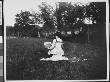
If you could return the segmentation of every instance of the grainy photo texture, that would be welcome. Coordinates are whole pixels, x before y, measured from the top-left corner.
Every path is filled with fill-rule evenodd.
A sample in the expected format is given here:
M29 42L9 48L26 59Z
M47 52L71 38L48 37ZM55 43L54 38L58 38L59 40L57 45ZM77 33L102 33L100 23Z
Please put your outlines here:
M7 0L5 5L8 5L4 7L6 7L5 16L7 17L6 24L7 22L6 31L6 80L10 81L11 80L97 80L106 79L107 77L107 60L106 39L106 2L51 2L44 2L33 0Z

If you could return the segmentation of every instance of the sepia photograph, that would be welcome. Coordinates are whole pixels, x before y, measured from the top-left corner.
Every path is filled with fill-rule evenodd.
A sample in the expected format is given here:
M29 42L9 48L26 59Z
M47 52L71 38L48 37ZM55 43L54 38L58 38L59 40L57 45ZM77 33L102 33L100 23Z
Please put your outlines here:
M82 80L107 80L108 75L107 72L107 56L107 35L106 31L108 28L106 24L107 24L107 4L108 4L106 0L100 2L97 0L96 1L90 0L66 0L58 0L53 0L55 1L49 0L5 0L4 3L4 16L5 32L6 32L4 37L5 39L5 74L5 80L8 81L12 81L17 80L15 81L28 80L73 80L71 81L77 80L81 81Z

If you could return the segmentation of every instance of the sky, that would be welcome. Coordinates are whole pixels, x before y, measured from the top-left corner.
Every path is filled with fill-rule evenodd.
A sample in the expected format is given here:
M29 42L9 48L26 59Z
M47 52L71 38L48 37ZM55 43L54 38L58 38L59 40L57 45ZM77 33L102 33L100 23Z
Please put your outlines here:
M72 1L77 2L81 1L83 3L87 3L91 1L102 1L100 0L4 0L4 20L5 26L13 26L15 22L15 15L21 11L21 10L26 11L34 10L35 11L39 11L38 5L42 3L40 2L48 2L50 4L51 3L58 2L62 1L60 2L68 2L66 1L70 2L74 2Z
M15 23L15 15L20 12L21 10L26 11L27 10L27 11L33 9L33 10L37 10L39 8L37 7L41 2L36 0L6 0L4 1L4 11L5 13L4 13L4 19L6 23L6 25L13 25ZM6 19L6 20L5 19Z

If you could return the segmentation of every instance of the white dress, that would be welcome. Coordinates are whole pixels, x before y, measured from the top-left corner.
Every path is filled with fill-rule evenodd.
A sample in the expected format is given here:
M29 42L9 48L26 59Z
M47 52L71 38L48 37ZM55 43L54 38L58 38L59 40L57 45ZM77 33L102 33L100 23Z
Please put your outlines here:
M60 56L64 55L64 50L63 52L62 46L63 42L62 44L63 41L59 38L58 39L54 39L51 47L50 48L49 52L47 53L49 54L58 55L62 55Z
M53 56L49 58L43 58L40 60L45 60L46 61L50 60L53 61L64 60L68 60L68 58L62 55L64 55L64 50L63 52L62 46L63 42L62 39L58 38L56 39L54 39L51 47L47 49L49 49L49 50L48 54L51 55L49 54L53 54Z

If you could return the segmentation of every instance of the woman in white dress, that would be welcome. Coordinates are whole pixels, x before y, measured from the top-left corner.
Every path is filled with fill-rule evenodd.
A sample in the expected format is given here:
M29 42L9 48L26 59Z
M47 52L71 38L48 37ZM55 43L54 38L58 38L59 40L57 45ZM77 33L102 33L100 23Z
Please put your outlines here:
M53 41L52 46L48 49L50 49L48 53L50 55L51 54L55 55L60 56L64 55L64 52L62 48L63 43L62 38L61 40L58 36L54 36L56 37Z
M57 35L56 33L55 38L52 43L51 45L52 46L47 49L49 49L48 54L48 55L52 55L52 57L44 59L41 60L51 60L55 61L62 60L68 60L68 58L63 56L64 54L64 52L62 48L63 42L61 38L60 38L58 33Z

